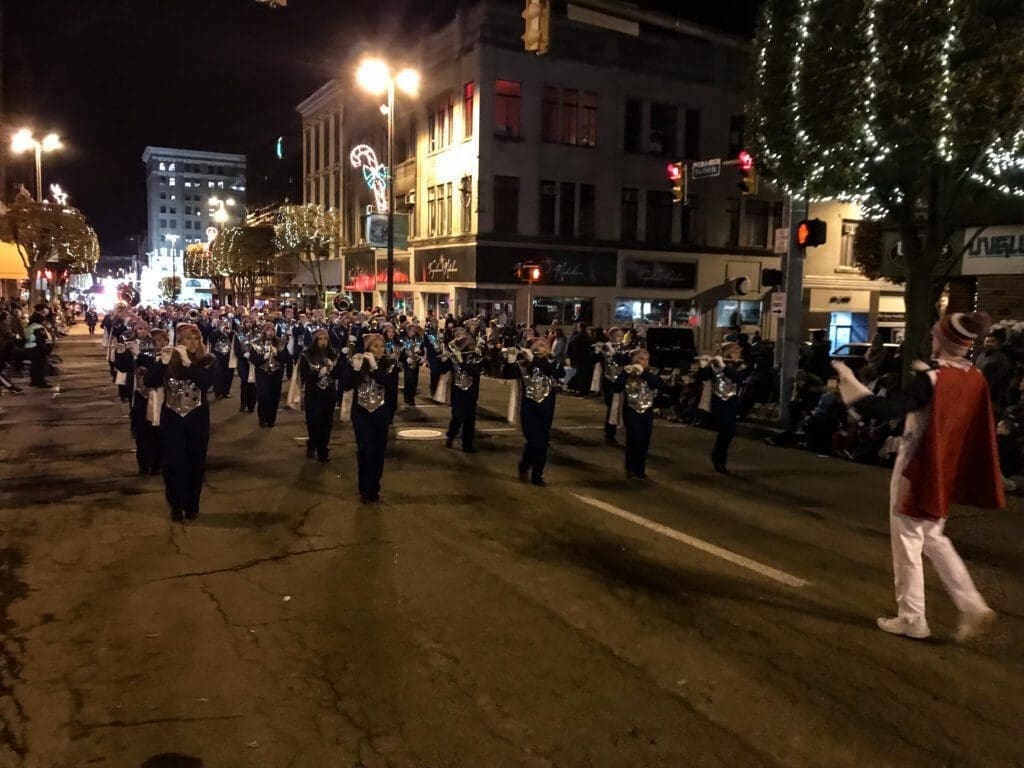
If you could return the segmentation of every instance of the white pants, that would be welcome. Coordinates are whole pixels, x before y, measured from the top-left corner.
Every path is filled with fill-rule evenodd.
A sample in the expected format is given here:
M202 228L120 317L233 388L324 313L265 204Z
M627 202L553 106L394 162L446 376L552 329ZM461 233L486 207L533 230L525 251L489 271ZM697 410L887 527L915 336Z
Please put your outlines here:
M962 560L944 532L945 521L911 517L895 512L890 512L890 526L896 600L900 617L912 620L925 617L925 592L922 553L929 558L955 605L961 612L980 613L989 608L975 586Z

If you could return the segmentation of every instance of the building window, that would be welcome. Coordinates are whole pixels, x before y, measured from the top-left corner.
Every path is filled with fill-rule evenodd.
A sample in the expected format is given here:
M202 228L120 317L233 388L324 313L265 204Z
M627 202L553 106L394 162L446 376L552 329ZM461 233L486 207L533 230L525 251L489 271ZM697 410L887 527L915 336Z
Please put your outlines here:
M460 183L461 215L461 231L468 234L472 229L472 176L464 176Z
M171 193L170 195L170 199L171 201L175 201L177 198L176 194L175 193Z
M445 198L446 202L445 209L445 218L443 224L444 230L442 234L451 235L453 231L453 204L454 200L453 193L453 182L448 182L445 186Z
M695 215L698 204L698 199L696 195L689 195L685 205L680 205L680 242L685 243L693 243L696 239L695 231L696 227Z
M729 159L738 157L739 153L744 147L745 121L745 115L741 114L735 114L730 116L729 129L729 144L727 150L727 156Z
M726 212L729 222L729 230L728 239L725 245L734 247L739 245L740 221L740 200L737 198L726 198Z
M841 233L840 266L849 267L855 267L856 265L854 250L854 243L859 221L849 220L844 220L842 223Z
M188 215L192 214L192 207L190 206L186 206L185 209L185 213Z
M576 185L571 182L563 182L560 186L559 215L559 235L564 238L571 238L575 236Z
M673 212L673 197L671 192L665 191L648 191L646 203L645 236L646 241L654 243L667 243L671 241Z
M549 143L557 143L559 139L559 124L558 120L559 102L559 89L546 86L543 90L542 113L542 141Z
M165 206L160 206L160 213L165 214L166 214L167 210L167 207Z
M636 241L638 237L639 190L634 188L622 188L620 227L620 238L624 241Z
M167 185L167 177L165 176L161 176L160 179L160 184L163 185Z
M493 228L494 232L504 234L518 234L519 194L519 177L495 176L494 185Z
M592 322L593 310L593 299L579 298L547 297L539 297L533 301L533 319L539 325L569 325L581 322L589 324Z
M580 200L579 205L579 237L592 239L594 235L595 195L595 189L594 185L581 183L579 193Z
M165 192L160 192L159 195L160 199L166 200L167 198L167 193Z
M166 163L162 161L160 161L158 166L158 170L162 171L166 171Z
M183 227L187 230L191 230L192 228L192 221L188 219L185 223L185 227Z
M190 188L192 185L191 181L186 180L183 186L186 188Z
M497 80L495 87L495 131L497 135L514 138L521 137L521 85L518 81L502 80ZM516 198L518 201L518 177L500 177L504 178L516 178Z
M438 229L438 204L436 187L430 187L427 189L428 197L428 236L436 236Z
M650 125L648 151L652 154L663 156L672 156L676 154L678 109L675 105L652 104L650 108Z
M438 99L428 119L428 129L430 137L430 151L436 151L452 144L454 111L454 95L446 94Z
M170 177L168 180L168 185L172 187L176 186L176 177Z
M597 132L597 116L598 98L596 93L588 92L584 91L580 117L580 124L579 141L580 145L593 147L596 146Z
M213 180L209 181L208 182L208 188L214 188L215 185Z
M538 232L542 235L555 236L556 225L557 184L553 181L541 181L540 189Z
M701 115L700 110L694 109L687 109L685 113L684 140L684 159L691 160L700 160L700 147Z
M768 247L769 239L771 207L767 201L747 199L745 204L747 225L747 233L746 242L748 246L759 247Z
M176 207L170 207L169 212L171 215L176 214Z
M475 83L470 81L463 86L463 137L468 139L473 136L474 128L474 115Z
M172 219L167 222L169 223L168 224L170 229L177 229L177 220L173 219Z
M577 144L578 123L579 91L566 89L562 91L560 123L560 138L562 143L573 145Z
M624 114L624 152L642 152L642 100L628 97L625 101Z
M159 224L160 228L167 228L167 220L165 219L160 219L160 223Z

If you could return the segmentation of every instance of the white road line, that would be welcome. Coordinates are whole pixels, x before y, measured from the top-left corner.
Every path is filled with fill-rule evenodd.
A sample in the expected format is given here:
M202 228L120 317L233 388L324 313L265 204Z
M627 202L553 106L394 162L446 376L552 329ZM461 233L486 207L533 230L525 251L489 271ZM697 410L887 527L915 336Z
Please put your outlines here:
M588 496L572 493L575 498L589 505L677 541L741 567L750 570L787 586L799 588L808 586L810 582L697 538L688 535Z

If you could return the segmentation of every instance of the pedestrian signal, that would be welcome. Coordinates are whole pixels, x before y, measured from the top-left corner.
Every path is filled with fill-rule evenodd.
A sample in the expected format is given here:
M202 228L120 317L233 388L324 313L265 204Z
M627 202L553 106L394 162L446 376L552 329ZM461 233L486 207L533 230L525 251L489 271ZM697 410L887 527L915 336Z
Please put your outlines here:
M686 171L685 164L679 161L670 163L666 166L666 170L668 182L672 185L673 199L675 203L686 203Z
M805 219L798 223L796 229L796 241L798 246L802 248L821 246L826 243L827 227L826 222L818 219Z
M757 178L755 170L755 164L753 156L745 150L741 150L737 158L741 176L738 186L743 195L749 195L756 194L757 190Z

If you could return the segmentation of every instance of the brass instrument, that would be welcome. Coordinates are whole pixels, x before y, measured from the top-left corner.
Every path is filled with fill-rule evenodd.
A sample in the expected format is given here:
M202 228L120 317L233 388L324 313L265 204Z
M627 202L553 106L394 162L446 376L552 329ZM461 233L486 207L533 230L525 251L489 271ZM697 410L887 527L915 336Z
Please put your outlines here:
M347 312L351 310L352 304L349 298L343 294L337 294L333 299L333 307L339 312Z
M200 315L200 311L195 308L189 310L187 316L190 321L194 323L199 319Z

